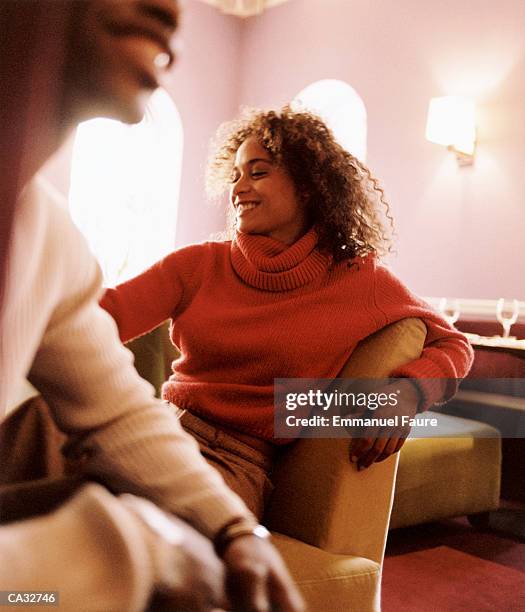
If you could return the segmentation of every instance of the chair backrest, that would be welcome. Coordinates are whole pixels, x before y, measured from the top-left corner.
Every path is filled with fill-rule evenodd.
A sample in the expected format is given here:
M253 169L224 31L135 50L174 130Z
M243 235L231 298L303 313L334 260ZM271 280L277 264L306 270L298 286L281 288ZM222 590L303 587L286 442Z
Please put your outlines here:
M270 528L333 553L348 554L365 557L380 563L383 557L392 503L397 465L397 455L359 473L349 459L349 439L300 439L284 452L276 467L273 477L275 488L264 520ZM341 372L340 377L357 378L386 378L396 368L420 356L426 335L426 327L420 319L411 318L399 321L384 328L361 342Z
M148 333L128 343L126 347L134 353L134 365L140 375L154 386L157 396L160 397L161 387L171 373L171 367L172 361L178 357L179 353L178 349L171 344L169 337L169 322L167 321Z

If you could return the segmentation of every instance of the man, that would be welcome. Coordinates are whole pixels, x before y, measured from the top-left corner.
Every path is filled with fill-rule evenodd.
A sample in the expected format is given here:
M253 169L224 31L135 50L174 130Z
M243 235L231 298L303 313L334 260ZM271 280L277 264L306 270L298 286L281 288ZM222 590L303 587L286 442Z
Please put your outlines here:
M122 496L115 496L102 486L90 483L49 514L0 526L0 590L59 590L62 609L103 610L140 610L146 607L152 594L161 593L175 609L209 610L224 603L222 565L207 540L180 520L172 518L143 497L184 518L215 544L224 564L231 605L241 610L299 610L303 606L281 560L242 503L203 460L194 441L182 431L176 419L153 397L151 388L135 374L130 353L120 346L112 319L96 305L100 290L100 273L85 244L64 211L33 176L78 122L95 116L113 117L128 122L140 121L149 95L157 86L162 70L174 62L172 36L179 18L175 0L51 0L24 2L0 1L0 31L2 36L0 109L0 216L0 420L13 400L20 381L27 376L45 398L60 429L68 435L67 455L82 458L85 473ZM6 440L1 454L9 456L10 440Z

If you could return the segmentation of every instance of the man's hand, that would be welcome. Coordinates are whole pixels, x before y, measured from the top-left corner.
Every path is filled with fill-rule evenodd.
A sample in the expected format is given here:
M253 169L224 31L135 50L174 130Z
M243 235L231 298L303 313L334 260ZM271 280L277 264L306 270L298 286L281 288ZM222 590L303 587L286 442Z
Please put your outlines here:
M150 609L155 611L170 610L201 612L207 612L224 607L226 600L224 585L225 575L223 564L216 554L210 541L182 520L161 510L153 503L143 498L128 494L119 496L122 502L139 520L150 555L150 561L154 575L155 596Z
M274 609L283 612L301 612L305 609L303 601L278 553L268 540L264 540L252 535L244 535L236 538L228 545L223 555L227 576L227 592L231 603L232 609L241 612L269 612Z
M412 417L416 415L420 398L419 393L413 383L403 379L400 379L380 390L384 393L394 393L400 389L398 406L381 406L374 410L369 410L365 416L371 418L392 418L399 415L399 424L397 428L391 427L370 427L364 428L361 437L352 439L350 446L350 460L357 465L358 470L366 469L375 462L383 461L401 449L410 431L410 425L401 425L401 415Z

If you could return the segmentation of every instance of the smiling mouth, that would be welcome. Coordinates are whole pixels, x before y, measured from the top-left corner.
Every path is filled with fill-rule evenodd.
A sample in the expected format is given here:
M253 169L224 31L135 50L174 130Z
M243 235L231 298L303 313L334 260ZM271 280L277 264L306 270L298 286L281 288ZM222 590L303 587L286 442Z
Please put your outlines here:
M236 215L241 216L245 213L255 208L260 204L257 202L242 202L244 203L240 203L236 204Z

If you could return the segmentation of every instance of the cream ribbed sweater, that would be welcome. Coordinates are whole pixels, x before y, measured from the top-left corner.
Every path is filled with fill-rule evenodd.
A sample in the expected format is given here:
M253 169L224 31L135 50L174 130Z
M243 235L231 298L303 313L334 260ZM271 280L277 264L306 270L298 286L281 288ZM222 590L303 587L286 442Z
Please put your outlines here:
M138 377L133 367L131 354L121 346L113 319L97 305L101 282L99 270L83 238L73 225L67 212L39 182L34 181L25 190L18 207L8 271L6 297L0 340L0 420L24 378L28 378L50 404L58 426L70 436L74 451L89 453L88 469L119 490L126 490L147 496L169 510L191 521L199 530L210 536L233 517L248 514L243 504L226 486L200 455L195 441L183 432L177 420L153 396L152 388ZM55 515L16 526L0 526L0 589L27 588L60 589L68 602L77 601L83 610L96 592L96 606L88 609L121 610L141 609L152 585L140 547L132 544L136 539L119 512L117 498L98 495L96 521L86 522L86 505L77 502ZM125 554L109 555L105 542L129 539ZM69 572L76 564L94 571L83 571L81 581L69 580ZM113 572L126 577L116 595L111 579ZM35 562L44 558L39 573L35 574Z

